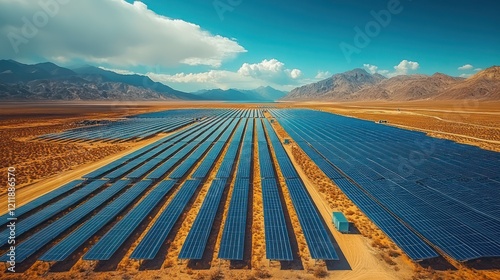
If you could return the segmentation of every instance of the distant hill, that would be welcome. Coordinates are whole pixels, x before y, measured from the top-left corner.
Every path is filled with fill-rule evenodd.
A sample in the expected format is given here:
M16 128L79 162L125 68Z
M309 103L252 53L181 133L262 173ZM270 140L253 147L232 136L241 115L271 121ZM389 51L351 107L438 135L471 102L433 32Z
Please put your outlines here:
M23 64L13 60L0 60L0 83L14 83L25 82L42 79L47 79L71 76L77 74L69 69L63 68L49 62L30 65Z
M402 101L445 99L449 100L462 99L500 100L500 67L495 66L482 71L467 79L454 77L439 73L430 76L426 75L400 75L388 79L378 74L373 75L361 69L357 69L343 73L334 75L330 78L294 89L286 96L282 100L348 101L368 101L372 100L391 101Z
M463 78L457 78L445 75L446 74L437 73L431 76L423 75L401 75L389 79L385 79L379 83L369 87L364 88L358 91L351 96L351 99L356 100L385 100L404 101L417 100L432 99L441 91L449 88L455 84L463 80Z
M0 60L0 99L31 100L169 100L176 99L189 100L200 99L194 95L175 90L163 84L152 81L149 77L138 75L124 75L90 66L72 70L58 66L50 62L30 65L24 64L11 60Z
M296 88L283 98L283 100L348 100L352 94L367 87L372 86L384 80L386 78L378 74L374 75L371 75L363 69L358 68L347 72L334 75L331 77L315 83Z
M192 93L205 100L230 101L239 101L264 102L275 101L285 96L287 92L280 91L268 86L269 87L260 87L256 89L252 90L244 90L232 89L224 90L220 89L202 90Z
M88 80L93 80L97 82L102 81L123 83L129 85L140 88L143 88L162 93L168 96L172 96L179 99L187 99L185 100L197 99L194 95L172 89L172 88L161 83L152 81L149 77L141 75L133 74L129 74L125 75L106 70L97 67L89 66L79 68L72 70L78 74Z
M274 101L278 100L286 96L287 92L281 91L269 86L264 87L262 86L258 88L255 88L257 89L246 91L251 94L255 94L255 95L259 96L259 98L263 100Z
M494 66L480 72L442 91L435 99L465 99L488 100L500 100L500 66Z

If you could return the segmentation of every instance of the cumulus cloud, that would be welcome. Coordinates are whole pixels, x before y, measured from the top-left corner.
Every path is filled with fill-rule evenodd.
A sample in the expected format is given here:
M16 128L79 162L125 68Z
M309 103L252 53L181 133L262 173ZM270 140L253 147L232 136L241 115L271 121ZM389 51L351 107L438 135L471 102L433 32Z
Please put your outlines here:
M380 70L378 66L370 64L363 64L364 69L368 71L369 73L373 74L377 73L388 77L392 77L400 75L406 75L411 74L412 71L414 71L418 70L420 66L418 62L415 62L407 60L402 60L399 64L393 67L394 71L392 72L388 70L381 69Z
M475 68L474 71L477 72L484 70L481 68Z
M472 74L461 74L460 77L464 78L468 78L472 76Z
M317 76L316 74L315 79L323 80L324 79L328 78L332 76L332 72L331 74L329 71L318 71Z
M257 87L270 85L278 89L287 90L294 88L303 82L299 79L303 73L298 69L289 69L285 68L285 64L275 59L263 60L262 62L253 64L245 63L236 71L218 70L214 70L198 73L179 73L171 75L148 72L147 74L150 78L156 81L165 83L182 90L189 91L193 91L201 89L214 88L219 88L226 89L230 88L247 89L252 89Z
M281 62L276 59L271 59L269 60L265 59L261 62L252 64L244 63L237 72L241 75L261 79L272 81L283 81L289 78L294 79L298 79L301 75L301 71L298 69L285 69L285 65Z
M297 69L293 69L289 71L287 71L287 72L292 79L296 79L300 77L302 74L301 70Z
M368 64L363 64L363 66L369 73L373 74L377 73L378 68L379 67L374 65Z
M458 70L462 71L469 70L473 69L474 67L470 64L466 64L460 67L458 67Z
M409 61L407 60L402 60L398 65L394 66L395 72L394 74L397 75L407 75L409 71L413 71L418 69L420 65L419 64L418 62Z
M68 1L48 0L42 1L20 0L3 0L0 12L0 36L8 40L0 40L0 54L16 59L30 59L36 57L54 61L66 61L70 58L75 60L121 68L143 65L147 66L156 65L167 67L183 64L192 65L207 65L218 68L223 61L246 51L236 40L213 34L192 23L159 15L149 9L144 3L137 1L131 4L123 0L102 0ZM42 8L41 3L53 3L46 9Z

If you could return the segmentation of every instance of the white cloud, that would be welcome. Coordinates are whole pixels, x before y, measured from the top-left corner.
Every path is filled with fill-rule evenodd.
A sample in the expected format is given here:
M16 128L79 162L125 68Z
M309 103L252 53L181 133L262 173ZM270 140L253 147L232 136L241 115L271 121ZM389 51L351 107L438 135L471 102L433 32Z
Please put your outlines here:
M411 71L417 70L419 67L420 66L418 62L409 61L407 60L403 60L396 66L394 66L395 71L394 76L399 75L406 75Z
M377 73L385 76L392 77L400 75L407 75L411 72L419 69L420 66L418 62L415 62L406 60L402 60L399 64L393 67L396 70L393 72L388 71L390 70L379 69L379 67L375 65L369 64L363 64L364 69L365 69L372 74L373 74Z
M460 67L458 67L458 70L462 71L469 70L473 69L474 67L470 64L466 64Z
M155 73L151 72L146 74L153 80L164 83L181 90L188 91L194 91L202 89L218 88L227 89L231 88L244 89L253 89L260 86L265 86L269 85L281 90L289 90L299 85L303 82L300 78L302 74L301 70L297 69L286 69L285 64L275 59L263 60L262 62L253 64L248 63L244 63L236 72L224 70L211 70L206 72L196 73L179 73L172 75Z
M295 80L299 78L302 74L301 70L297 69L286 69L285 64L273 58L269 60L265 59L261 62L252 64L244 63L237 72L239 74L243 76L252 77L258 79L266 80L272 82L280 83L284 83L290 80L290 79Z
M174 66L178 64L220 66L222 62L246 51L236 40L213 34L192 23L159 15L147 8L144 3L137 1L131 4L123 0L101 0L69 1L65 4L56 4L58 8L53 14L47 14L38 3L58 3L62 1L3 0L0 12L0 36L7 40L0 40L0 52L5 56L20 60L41 57L48 60L55 60L59 58L66 58L119 68L125 68L133 66L148 66L159 65L165 67ZM46 13L48 19L42 24L34 24L34 36L23 36L22 32L27 30L23 18L33 23L38 18L33 16ZM26 40L13 44L19 49L16 54L8 34L22 36Z
M332 72L331 74L329 71L318 71L317 76L316 74L315 79L323 80L324 79L328 78L332 76Z
M243 64L238 71L241 75L248 76L256 77L263 76L272 76L282 72L285 64L275 59L266 60L266 59L261 62L252 64L246 63Z
M379 67L374 65L368 64L363 64L363 66L366 70L372 74L378 73L377 72L378 68Z
M474 71L477 72L484 70L481 68L475 68Z
M297 69L294 69L290 71L289 70L289 74L292 79L296 79L300 77L302 74L301 70Z
M460 77L465 78L471 77L473 75L471 74L461 74Z

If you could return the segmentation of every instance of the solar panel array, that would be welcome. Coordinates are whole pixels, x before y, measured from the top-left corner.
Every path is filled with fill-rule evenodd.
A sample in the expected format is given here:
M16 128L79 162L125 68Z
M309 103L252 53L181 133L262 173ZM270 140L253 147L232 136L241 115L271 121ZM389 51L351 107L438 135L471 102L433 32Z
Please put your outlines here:
M234 184L233 190L222 235L218 256L220 259L235 260L243 260L244 256L245 239L246 231L250 182L251 175L253 171L252 163L253 157L253 145L254 123L254 119L248 119L243 138L236 175L236 180Z
M179 255L179 259L193 259L198 260L202 258L205 251L209 236L212 229L213 225L227 182L227 177L213 180L204 200L199 212L194 222L182 247ZM220 142L215 143L220 146L213 153L215 157L210 157L210 153L194 173L191 177L195 178L201 174L207 175L206 167L203 166L205 161L211 161L210 166L214 164L224 145L229 139L237 123L238 122L232 122L228 129L219 139ZM238 147L239 143L238 139L241 139L245 123L243 120L233 134L234 139L231 143L228 149L232 147ZM223 162L234 162L237 153L225 153ZM229 167L229 164L225 166ZM231 171L233 166L231 165Z
M218 258L232 260L243 260L244 256L249 198L253 173L253 162L254 126L257 119L256 132L261 173L266 241L266 257L271 260L293 260L293 256L276 173L261 120L264 116L262 109L192 109L150 113L129 118L121 124L100 125L99 130L115 131L116 137L108 133L91 136L92 129L74 130L57 139L61 141L85 140L92 141L103 140L107 141L126 140L149 137L150 133L166 132L168 127L174 129L191 124L186 128L145 146L83 176L84 180L75 180L17 209L17 215L24 217L17 223L16 234L20 237L16 249L16 261L21 263L53 241L54 245L45 252L40 252L40 261L63 261L73 254L83 250L83 246L92 239L97 241L83 257L84 260L109 260L123 247L139 228L147 226L154 209L160 209L162 201L167 201L133 251L129 258L143 260L155 258L197 192L220 157L224 156L183 245L178 258L198 260L203 258L216 216L220 210L224 192L234 178L227 217L223 224L221 245ZM297 176L293 166L283 172L287 178ZM283 161L287 154L282 149L276 152L279 161ZM144 124L143 129L135 128L133 124ZM2 255L0 261L8 261L8 255ZM282 162L281 170L285 170L286 162ZM272 140L277 139L276 135L268 135ZM42 223L52 219L47 226ZM171 192L172 199L166 199ZM142 131L141 135L131 135Z
M244 260L244 250L246 230L248 209L248 198L250 186L250 180L247 178L237 178L234 185L226 220L224 224L224 227L218 255L218 258L229 260Z
M212 228L220 203L225 187L227 183L227 179L217 179L213 180L200 209L183 245L179 254L179 259L193 259L197 260L202 259Z
M170 118L165 118L161 121L155 118L130 118L109 122L102 124L87 126L63 132L44 135L38 138L44 140L69 142L84 141L126 141L134 139L142 139L153 136L159 133L173 131L190 124L195 121L193 118L183 117Z
M83 257L84 260L109 260L124 242L130 237L133 232L146 218L174 186L176 182L175 180L166 180L157 185L145 198L106 233Z
M114 219L121 212L128 206L153 183L149 179L147 181L140 181L119 196L84 223L78 228L39 258L39 260L46 261L63 261L79 247L99 230Z
M38 231L16 246L16 261L21 262L25 260L52 240L77 223L97 208L105 203L119 192L126 188L130 181L126 180L122 180L117 182L105 189L74 209L70 212L42 229ZM0 257L0 261L8 261L10 257L6 254Z
M275 172L264 129L260 120L256 123L258 150L259 148L259 159L262 194L263 204L265 237L266 249L266 258L272 260L289 261L293 260L293 255L283 208L279 191L275 176Z
M434 249L459 261L465 261L479 258L500 256L500 213L497 200L492 198L492 194L499 194L500 157L498 153L487 151L474 147L455 143L451 141L431 138L422 133L404 130L389 126L310 110L273 110L272 113L297 143L353 201L413 259L425 259L438 256ZM376 219L380 214L394 219L386 218ZM395 227L406 230L393 230Z
M278 164L285 178L287 187L295 210L302 228L312 259L331 260L337 260L339 259L327 230L324 225L319 213L307 191L305 186L299 177L274 130L266 118L264 124L274 150Z
M175 224L181 215L201 183L201 180L187 180L175 195L168 205L156 220L138 245L132 253L130 258L135 259L153 259L157 254Z
M19 207L15 211L16 217L19 217L35 209L48 203L54 202L63 195L64 195L73 190L81 186L84 181L82 180L74 180L58 188L35 199L34 200ZM13 217L6 213L0 217L0 226L7 224L7 219Z
M98 190L108 182L105 180L99 180L92 182L58 201L49 205L31 216L19 220L16 226L16 235L19 236L27 232L65 210L83 200L88 196ZM0 246L7 244L10 231L11 230L7 229L0 232Z

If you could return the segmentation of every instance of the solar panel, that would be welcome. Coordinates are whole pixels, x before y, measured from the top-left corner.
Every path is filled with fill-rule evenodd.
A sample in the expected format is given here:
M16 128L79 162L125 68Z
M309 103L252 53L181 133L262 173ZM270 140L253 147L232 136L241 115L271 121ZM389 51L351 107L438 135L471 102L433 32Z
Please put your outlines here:
M175 224L183 212L188 203L201 183L201 180L187 180L182 186L168 205L151 227L147 233L132 253L130 258L135 259L153 259L157 254Z
M131 170L144 163L144 159L139 158L131 161L122 166L108 174L104 176L104 178L111 179L117 179L121 177L125 174Z
M38 259L44 261L63 261L99 230L111 221L149 187L153 182L149 180L147 181L141 181L137 183L115 199L82 225L49 250Z
M179 259L195 259L197 260L202 259L208 240L221 200L227 181L226 179L215 179L212 183L206 195L201 207L182 247L179 255Z
M179 159L176 159L172 158L168 160L160 165L149 174L146 177L146 179L157 180L162 177L167 173L177 164L178 160Z
M67 214L29 237L23 242L16 246L16 262L20 263L39 250L51 241L85 217L101 205L110 199L120 191L124 189L131 181L123 180L115 183L77 207ZM8 261L10 257L6 254L0 257L0 261Z
M104 166L85 175L81 178L91 179L94 179L101 178L103 174L104 174L108 172L125 163L128 159L124 158L122 158L117 160L116 160L111 163Z
M161 159L152 158L144 163L144 164L129 174L125 176L126 178L133 179L137 179L143 176L148 173L157 165L161 162Z
M284 178L289 179L293 178L297 178L299 177L297 172L296 172L295 168L288 157L286 156L282 157L277 157L277 161L280 168L282 174Z
M277 184L275 179L262 179L262 191L263 205L265 232L266 254L266 258L272 260L278 260L289 261L293 260L293 256L283 209Z
M223 231L218 258L230 260L243 260L244 254L245 239L248 208L248 199L250 184L249 179L237 179L234 186L226 219Z
M166 180L159 184L135 207L97 242L83 257L84 260L109 260L124 242L130 237L133 232L146 218L149 214L175 185L176 181L174 180Z
M15 211L16 216L19 217L45 204L52 202L56 199L63 195L80 186L85 180L74 180L60 187L37 198L17 208ZM2 227L7 223L7 219L11 217L8 212L0 217L0 224Z
M198 160L198 158L188 158L181 163L168 177L172 179L179 179L185 176L191 168L195 165Z
M58 201L49 205L28 217L22 219L17 222L16 229L16 235L19 236L26 232L27 232L51 218L86 198L86 197L99 189L103 186L109 181L105 180L98 180L93 182L92 182ZM3 245L7 244L9 234L10 234L8 229L1 231L0 234L1 239L0 244Z

